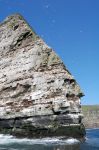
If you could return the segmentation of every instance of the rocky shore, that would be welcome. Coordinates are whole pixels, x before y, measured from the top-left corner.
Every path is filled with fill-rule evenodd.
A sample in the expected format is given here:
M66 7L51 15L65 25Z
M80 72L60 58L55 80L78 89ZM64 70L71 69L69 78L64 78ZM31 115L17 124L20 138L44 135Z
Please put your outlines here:
M61 60L53 50L34 32L20 14L15 14L6 18L0 25L0 133L9 133L18 136L40 137L47 136L68 136L84 138L85 134L85 129L82 123L82 117L80 99L83 95L82 91L74 78L66 68Z

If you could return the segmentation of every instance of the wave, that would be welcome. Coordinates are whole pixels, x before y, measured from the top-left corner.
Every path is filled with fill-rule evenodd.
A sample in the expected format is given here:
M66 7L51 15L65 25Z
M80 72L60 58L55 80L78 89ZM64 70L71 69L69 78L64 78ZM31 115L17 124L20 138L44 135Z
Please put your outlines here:
M0 145L4 145L17 143L18 144L27 144L32 145L39 144L48 145L52 144L59 145L59 144L62 145L66 144L65 145L67 144L68 145L76 144L80 142L79 140L73 138L65 139L64 137L60 137L48 138L32 139L24 138L20 139L13 136L9 135L0 134Z

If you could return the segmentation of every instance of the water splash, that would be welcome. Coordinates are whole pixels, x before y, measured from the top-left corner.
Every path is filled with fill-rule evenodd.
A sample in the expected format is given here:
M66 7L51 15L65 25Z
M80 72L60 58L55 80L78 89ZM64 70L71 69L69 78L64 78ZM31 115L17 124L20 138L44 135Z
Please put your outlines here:
M63 145L67 145L65 144L69 145L70 143L70 145L79 143L79 140L73 138L65 139L63 138L65 137L61 137L47 138L35 139L31 139L25 138L19 139L13 136L9 135L0 134L0 145L11 144L15 143L20 144L25 144L23 143L27 144L25 143L32 145L30 144L34 145L37 144L50 145L51 144L60 145L58 144Z

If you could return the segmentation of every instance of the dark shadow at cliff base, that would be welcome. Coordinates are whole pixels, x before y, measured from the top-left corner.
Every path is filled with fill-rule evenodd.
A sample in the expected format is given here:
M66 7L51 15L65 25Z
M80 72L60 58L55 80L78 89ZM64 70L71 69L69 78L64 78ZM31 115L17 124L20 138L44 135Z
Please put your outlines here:
M9 134L17 137L20 138L26 137L31 138L37 138L52 137L56 137L54 136L58 137L62 136L66 138L66 140L69 136L70 137L76 138L82 140L80 141L84 140L84 138L86 134L85 129L83 124L79 124L81 125L76 125L60 126L55 126L48 128L41 128L28 125L24 126L20 126L20 128L18 125L17 129L14 125L14 128L9 126L9 129L8 126L3 127L5 126L2 126L0 128L0 133L3 134ZM4 125L4 121L3 120L3 125ZM6 120L5 123L6 125Z

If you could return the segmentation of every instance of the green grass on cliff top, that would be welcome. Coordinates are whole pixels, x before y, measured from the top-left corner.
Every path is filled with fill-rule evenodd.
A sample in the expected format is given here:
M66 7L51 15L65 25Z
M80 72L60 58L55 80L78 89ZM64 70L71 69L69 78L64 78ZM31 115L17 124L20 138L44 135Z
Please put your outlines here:
M91 111L89 110L95 111L99 110L99 105L82 105L82 111Z

